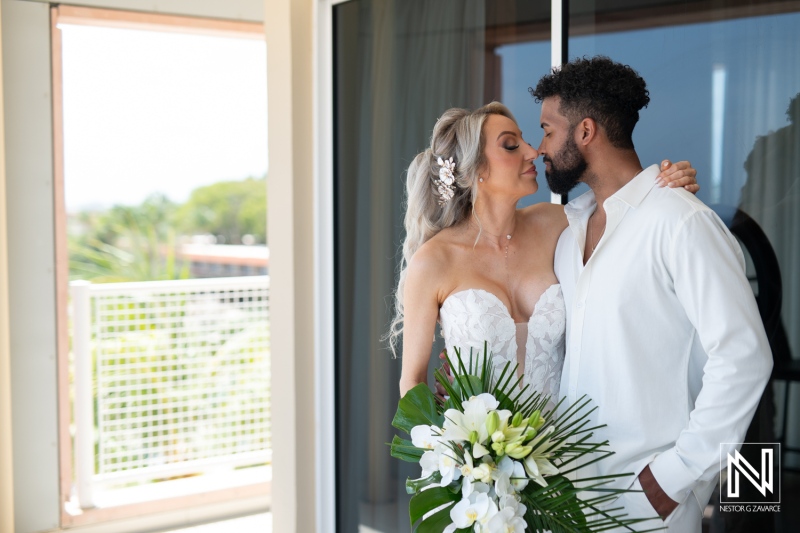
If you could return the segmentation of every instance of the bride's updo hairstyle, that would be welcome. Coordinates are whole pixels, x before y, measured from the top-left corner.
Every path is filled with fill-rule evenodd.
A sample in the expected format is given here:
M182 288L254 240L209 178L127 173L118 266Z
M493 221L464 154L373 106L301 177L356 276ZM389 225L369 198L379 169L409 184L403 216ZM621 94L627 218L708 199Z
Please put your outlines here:
M485 164L483 127L488 115L502 115L516 122L511 112L501 103L493 102L473 111L457 108L448 109L438 120L433 131L429 148L416 156L408 168L405 224L406 236L403 244L398 285L395 294L395 315L386 338L395 358L399 338L402 333L404 316L403 293L408 264L419 247L443 229L457 224L472 216L478 190L478 174ZM440 178L439 158L446 162L452 157L455 168L452 199L444 201L437 182Z

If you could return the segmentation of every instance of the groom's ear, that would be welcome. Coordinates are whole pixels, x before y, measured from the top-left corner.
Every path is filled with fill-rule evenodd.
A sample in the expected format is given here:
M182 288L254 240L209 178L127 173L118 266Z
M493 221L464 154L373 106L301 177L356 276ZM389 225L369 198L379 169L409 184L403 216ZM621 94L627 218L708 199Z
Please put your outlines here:
M581 120L575 129L576 143L581 146L586 146L596 139L599 132L598 129L598 125L594 119L588 117Z

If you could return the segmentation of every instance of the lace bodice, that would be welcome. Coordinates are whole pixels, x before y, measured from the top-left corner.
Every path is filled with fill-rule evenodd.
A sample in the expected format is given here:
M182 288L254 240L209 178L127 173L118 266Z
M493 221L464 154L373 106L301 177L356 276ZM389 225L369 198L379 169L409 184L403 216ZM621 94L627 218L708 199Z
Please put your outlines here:
M485 341L493 357L492 362L497 374L509 360L513 366L517 361L517 326L507 308L496 295L482 289L468 289L454 293L447 297L440 308L439 317L446 347L454 354L454 347L460 348L462 360L467 367L471 348L473 354L482 354ZM565 349L565 331L566 319L564 299L559 284L553 284L541 295L527 324L527 338L525 348L523 385L530 385L530 390L551 396L552 402L557 402Z

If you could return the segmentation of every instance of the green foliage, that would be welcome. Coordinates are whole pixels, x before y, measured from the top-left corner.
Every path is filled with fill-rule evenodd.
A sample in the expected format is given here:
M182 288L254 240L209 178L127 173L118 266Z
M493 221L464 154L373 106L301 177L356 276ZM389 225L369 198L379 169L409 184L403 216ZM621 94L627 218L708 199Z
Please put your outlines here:
M527 387L520 387L521 379L509 361L497 376L491 364L492 356L485 344L483 354L470 352L465 365L458 348L454 359L447 354L447 361L452 371L452 381L441 368L435 372L436 379L449 397L446 401L438 399L424 382L409 390L399 403L392 425L408 434L417 425L443 427L445 412L449 409L463 410L463 402L482 393L491 393L499 403L498 408L520 414L520 420L543 415L542 425L527 444L531 447L530 456L547 458L558 471L544 478L546 487L532 481L518 494L526 509L524 518L527 525L526 531L559 533L594 532L636 525L654 518L627 518L622 508L604 509L604 505L628 490L607 487L613 481L633 474L622 474L579 478L571 481L566 475L612 455L607 442L592 441L593 431L603 426L590 426L591 402L585 397L562 409L561 402L549 411L546 407L550 398L539 393L526 394ZM461 481L455 481L444 487L438 486L442 479L438 471L426 478L406 480L406 490L413 495L408 513L416 532L440 533L452 522L449 515L450 506L461 499ZM418 462L426 450L396 435L390 444L392 456L405 461ZM457 462L464 461L464 450L469 444L451 443L452 456ZM424 515L445 504L451 504L424 519Z
M454 492L447 487L435 487L418 493L410 500L409 511L411 522L413 524L422 518L424 514L444 504L457 502L461 497L459 492ZM415 531L421 532L441 532L445 527L451 523L448 508L437 513L422 522ZM444 516L437 516L441 514Z
M101 283L111 282L184 279L189 277L188 265L180 265L176 259L176 233L172 226L177 206L160 193L149 196L140 206L115 206L106 212L82 212L77 217L73 228L68 234L68 244L71 279L86 279Z
M181 236L209 234L222 237L227 244L240 244L243 235L252 235L257 243L264 243L266 238L266 178L249 178L238 182L230 181L216 183L196 189L185 204L177 205L160 193L152 194L139 206L117 205L106 211L83 211L71 218L68 229L68 245L70 269L70 279L87 279L98 283L182 279L190 278L189 265L180 261L177 256L177 248Z
M249 178L242 181L232 181L220 182L195 189L186 203L178 209L176 219L179 229L185 233L207 233L223 237L226 244L239 244L243 235L254 235L256 243L266 243L266 178Z
M435 425L440 427L443 423L444 419L443 413L437 412L437 406L433 396L428 388L426 384L418 384L401 398L399 407L392 422L393 426L408 433L417 425Z

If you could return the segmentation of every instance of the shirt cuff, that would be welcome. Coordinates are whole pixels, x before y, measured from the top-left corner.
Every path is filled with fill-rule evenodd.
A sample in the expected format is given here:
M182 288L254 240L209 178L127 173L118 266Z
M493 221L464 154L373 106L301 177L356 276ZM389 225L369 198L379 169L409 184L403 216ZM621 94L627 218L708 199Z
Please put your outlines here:
M661 488L671 499L680 504L684 501L697 481L688 469L676 452L675 448L671 448L658 455L650 464L650 470Z

